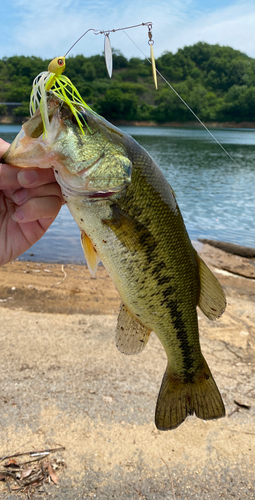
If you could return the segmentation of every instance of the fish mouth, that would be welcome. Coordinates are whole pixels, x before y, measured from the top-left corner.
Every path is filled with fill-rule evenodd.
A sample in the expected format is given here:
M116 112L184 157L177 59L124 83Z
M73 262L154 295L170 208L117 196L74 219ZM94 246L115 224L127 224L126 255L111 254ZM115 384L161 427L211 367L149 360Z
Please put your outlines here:
M86 196L90 199L94 199L99 198L97 199L103 198L107 198L113 195L117 192L124 187L120 187L117 191L99 191L92 193Z

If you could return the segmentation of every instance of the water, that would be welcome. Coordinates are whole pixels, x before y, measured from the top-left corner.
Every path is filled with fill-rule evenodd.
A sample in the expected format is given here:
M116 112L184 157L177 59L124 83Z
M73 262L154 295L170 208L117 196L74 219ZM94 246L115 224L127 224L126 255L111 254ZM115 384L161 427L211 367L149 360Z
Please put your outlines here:
M234 164L226 155L205 130L163 127L129 127L121 127L126 132L133 136L150 154L161 169L174 190L191 239L206 238L220 240L255 247L255 202L254 198L255 178L255 131L248 129L218 129L213 131L218 141L222 143L238 165ZM40 261L57 262L83 262L84 258L79 239L79 231L66 206L64 206L56 220L43 238L20 258L24 260L28 259ZM14 125L0 125L0 137L8 141L12 140L21 127Z

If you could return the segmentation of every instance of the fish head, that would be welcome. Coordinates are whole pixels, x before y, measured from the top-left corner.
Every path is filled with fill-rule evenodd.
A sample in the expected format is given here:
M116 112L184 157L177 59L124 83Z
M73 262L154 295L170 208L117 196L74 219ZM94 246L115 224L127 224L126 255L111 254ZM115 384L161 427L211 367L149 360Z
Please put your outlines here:
M4 162L15 166L31 168L35 167L44 168L50 167L54 170L56 178L62 189L63 194L67 196L78 195L94 198L107 197L122 190L131 182L132 162L128 155L125 139L125 134L88 108L84 108L77 105L75 109L83 126L81 130L76 118L68 105L54 95L50 93L47 103L49 123L47 127L47 136L44 132L43 122L40 109L26 122L3 157Z

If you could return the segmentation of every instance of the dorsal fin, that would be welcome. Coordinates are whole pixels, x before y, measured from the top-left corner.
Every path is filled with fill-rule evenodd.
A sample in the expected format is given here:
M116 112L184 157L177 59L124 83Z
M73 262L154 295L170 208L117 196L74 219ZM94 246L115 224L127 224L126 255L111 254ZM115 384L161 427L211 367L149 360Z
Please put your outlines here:
M117 323L116 332L116 345L119 351L125 354L129 355L138 353L142 351L147 343L148 342L151 331L136 319L129 311L123 303L121 305Z
M200 257L196 253L199 268L200 284L200 293L199 298L198 305L202 311L210 320L214 320L220 317L223 313L226 307L226 300L224 292L222 287L218 280Z
M94 277L96 272L97 271L97 267L100 260L94 247L90 239L82 229L81 232L81 242L85 257L89 270Z

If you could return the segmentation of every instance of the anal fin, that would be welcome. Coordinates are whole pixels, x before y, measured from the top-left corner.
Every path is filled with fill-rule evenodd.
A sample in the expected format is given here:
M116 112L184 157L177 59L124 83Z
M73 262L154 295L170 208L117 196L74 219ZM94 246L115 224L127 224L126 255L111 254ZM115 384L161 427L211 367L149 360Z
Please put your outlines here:
M122 302L118 318L116 330L116 345L119 351L125 354L129 355L138 353L142 351L148 342L151 331L136 319L129 311Z
M94 277L96 272L97 271L97 267L100 260L94 247L90 239L82 229L81 231L81 243L84 253L84 254L89 270Z

